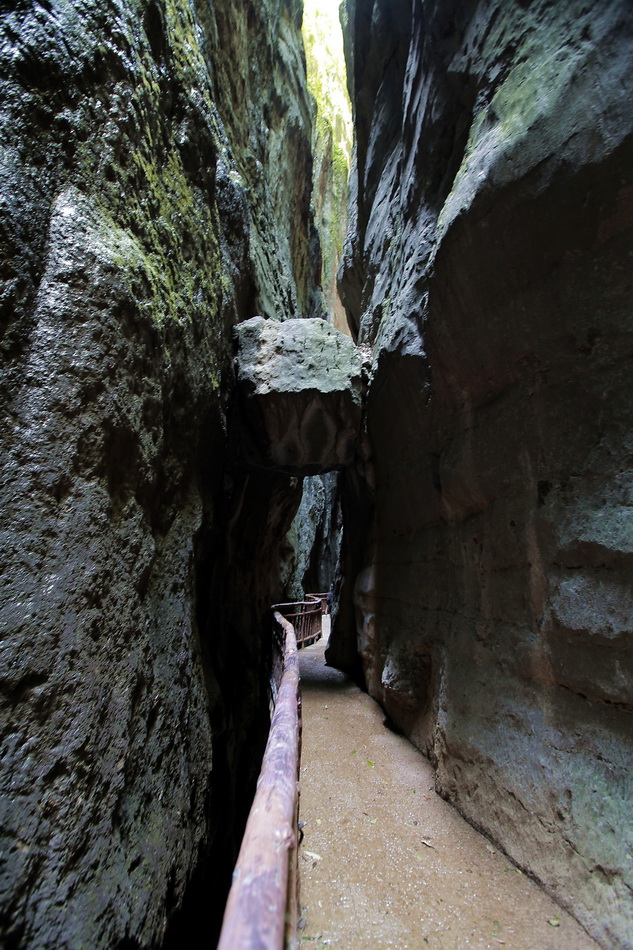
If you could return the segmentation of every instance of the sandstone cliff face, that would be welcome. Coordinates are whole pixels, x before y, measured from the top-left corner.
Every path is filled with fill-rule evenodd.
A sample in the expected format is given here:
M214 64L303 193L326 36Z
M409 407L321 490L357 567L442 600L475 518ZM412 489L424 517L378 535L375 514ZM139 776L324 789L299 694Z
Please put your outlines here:
M347 564L354 576L358 642L368 686L398 724L435 760L440 791L547 885L607 947L629 947L633 926L630 807L633 758L633 621L630 592L632 510L630 362L632 345L633 215L633 14L627 2L385 2L348 2L351 87L357 134L357 178L341 286L351 325L374 352L366 414L374 464L348 481L346 529L356 524L356 538L347 542ZM340 623L330 655L351 663ZM348 585L340 616L349 618L353 597Z
M231 326L257 312L281 317L306 311L313 293L309 219L310 123L300 38L300 3L290 1L193 3L186 0L41 2L4 4L0 18L0 242L1 419L2 639L0 643L2 861L0 865L0 941L4 946L67 947L156 946L195 874L228 851L255 773L266 707L262 678L263 609L278 593L278 551L298 501L288 479L225 473L228 407L233 387Z

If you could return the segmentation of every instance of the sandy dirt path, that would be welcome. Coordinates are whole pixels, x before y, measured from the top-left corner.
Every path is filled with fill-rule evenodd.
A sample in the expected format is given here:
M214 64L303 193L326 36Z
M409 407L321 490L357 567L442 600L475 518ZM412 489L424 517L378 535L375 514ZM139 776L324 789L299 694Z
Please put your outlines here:
M303 735L300 812L305 837L299 851L302 909L305 926L299 932L299 947L396 948L403 950L500 950L597 950L598 944L535 884L434 792L432 766L407 740L384 728L382 709L344 675L324 666L324 640L300 653L303 703Z

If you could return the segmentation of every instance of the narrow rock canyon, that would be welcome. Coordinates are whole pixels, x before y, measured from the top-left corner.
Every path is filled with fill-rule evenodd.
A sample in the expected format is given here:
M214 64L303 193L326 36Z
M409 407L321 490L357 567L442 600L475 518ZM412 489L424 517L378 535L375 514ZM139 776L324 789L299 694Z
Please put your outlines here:
M334 585L334 617L327 662L351 675L382 705L390 722L430 758L438 792L538 882L605 948L633 948L633 595L633 399L633 10L626 0L346 0L340 5L355 139L348 187L341 129L321 121L306 76L301 0L11 0L0 5L0 461L2 558L0 612L0 944L10 950L170 948L215 941L268 730L269 605ZM335 302L331 274L342 222L348 224ZM333 206L348 191L348 210Z

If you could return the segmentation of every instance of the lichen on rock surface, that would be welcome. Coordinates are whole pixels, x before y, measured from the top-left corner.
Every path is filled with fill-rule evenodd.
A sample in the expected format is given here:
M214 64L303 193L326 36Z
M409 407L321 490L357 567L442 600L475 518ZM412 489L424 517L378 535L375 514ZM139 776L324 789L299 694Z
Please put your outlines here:
M2 832L0 943L17 947L158 946L196 877L221 901L246 803L257 773L267 710L261 625L264 608L278 594L279 548L299 498L292 480L225 478L229 402L233 394L232 325L253 315L256 300L302 309L311 299L309 196L310 122L298 9L288 2L199 4L182 0L55 0L4 5L0 14L0 229L1 469L3 554L0 659ZM232 56L275 73L247 90L234 109L228 82ZM245 574L243 511L252 539L277 527ZM218 926L217 910L205 903L210 933ZM274 104L274 136L261 131ZM238 113L249 118L248 128L231 124ZM232 17L241 23L239 35L226 31ZM288 196L285 207L276 202L275 189Z
M375 490L361 474L346 476L346 492L347 578L330 655L350 658L343 627L355 615L366 680L393 720L435 759L439 789L559 898L606 947L628 947L633 927L630 824L631 696L629 546L631 499L631 325L633 16L628 2L416 3L347 1L349 67L358 148L341 287L351 327L374 354L366 406Z

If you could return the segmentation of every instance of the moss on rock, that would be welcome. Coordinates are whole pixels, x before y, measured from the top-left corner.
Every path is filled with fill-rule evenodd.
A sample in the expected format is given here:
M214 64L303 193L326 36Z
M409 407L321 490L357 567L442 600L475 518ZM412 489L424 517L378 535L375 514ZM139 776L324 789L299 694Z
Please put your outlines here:
M268 301L270 311L303 311L313 295L309 240L310 121L296 9L283 2L205 4L179 0L54 0L5 5L0 13L0 320L2 438L0 522L7 568L2 577L1 621L8 633L0 645L2 778L14 791L3 800L0 941L8 946L66 947L157 946L197 877L220 901L257 768L267 704L261 623L265 605L278 598L278 550L295 504L294 482L248 479L227 472L229 412L233 391L231 326L253 314L256 300ZM239 100L240 122L233 122L229 50L241 62L259 63L259 78ZM266 150L262 125L275 104L275 148ZM261 562L246 565L243 550L257 536ZM244 502L250 490L258 504Z

